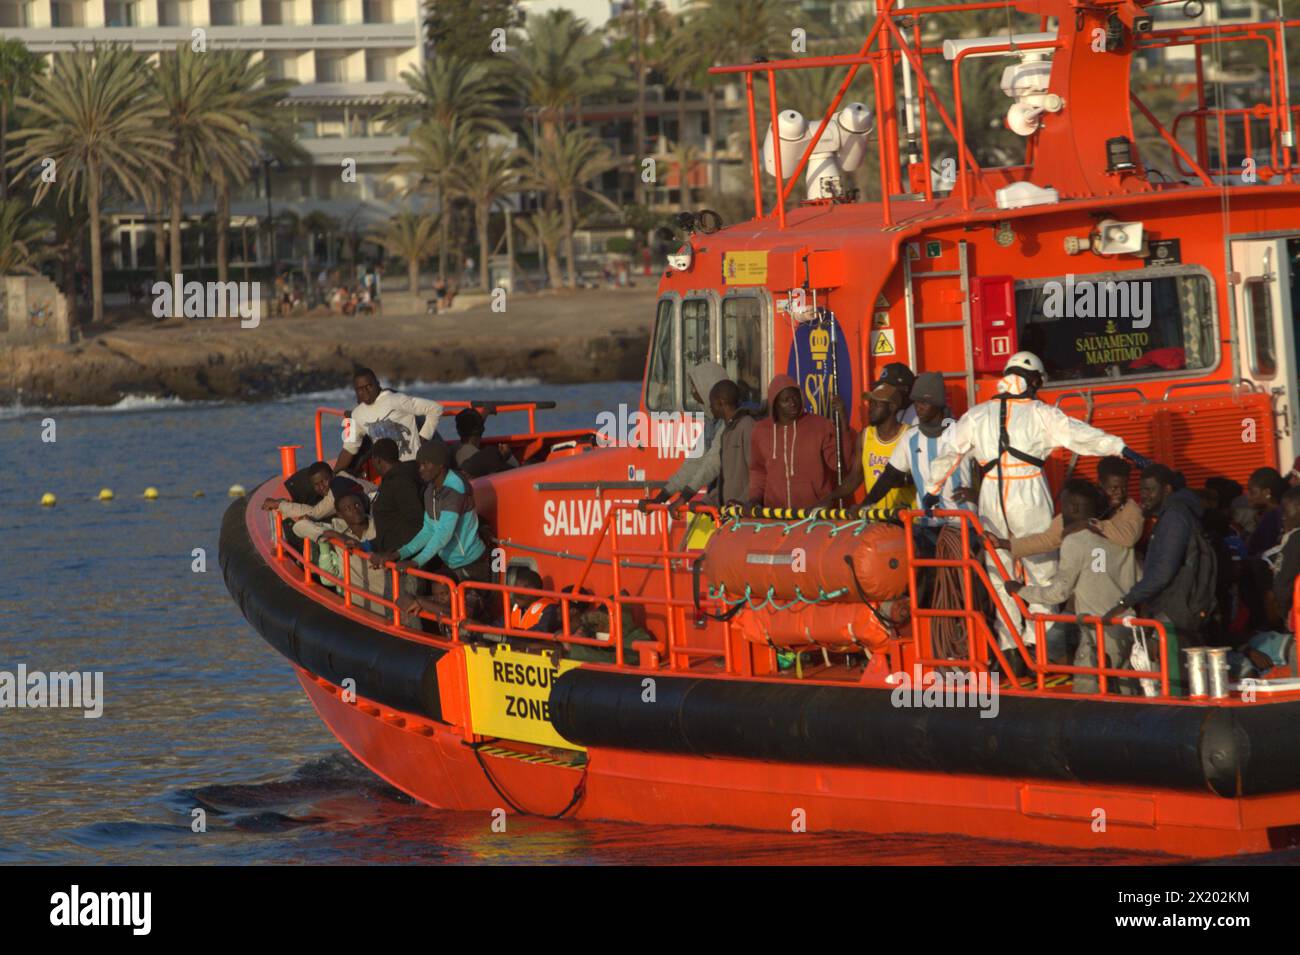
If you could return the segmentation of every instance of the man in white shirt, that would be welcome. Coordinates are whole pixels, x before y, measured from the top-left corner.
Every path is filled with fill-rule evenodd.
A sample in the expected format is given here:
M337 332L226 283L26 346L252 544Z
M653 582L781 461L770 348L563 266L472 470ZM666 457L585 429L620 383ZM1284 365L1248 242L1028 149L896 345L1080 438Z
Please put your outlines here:
M359 370L354 377L354 386L358 403L345 422L343 448L334 467L336 472L347 469L357 455L364 437L368 436L374 441L389 437L397 443L401 461L414 460L421 443L433 439L443 407L435 401L407 395L381 388L373 371L367 368ZM417 430L416 415L425 416L424 426Z

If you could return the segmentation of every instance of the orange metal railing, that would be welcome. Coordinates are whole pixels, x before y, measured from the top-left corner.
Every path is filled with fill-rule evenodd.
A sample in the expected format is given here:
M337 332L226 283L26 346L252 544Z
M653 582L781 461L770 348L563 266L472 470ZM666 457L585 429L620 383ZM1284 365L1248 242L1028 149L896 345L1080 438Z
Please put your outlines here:
M1210 163L1208 147L1204 145L1198 150L1200 162L1191 170L1184 163L1191 158L1180 150L1175 152L1175 169L1181 175L1189 175L1203 169L1216 176L1240 175L1245 171L1244 160L1255 160L1257 141L1269 150L1269 162L1255 164L1254 174L1265 180L1297 170L1296 162L1285 164L1282 154L1287 151L1279 142L1276 111L1263 103L1252 107L1219 109L1208 107L1181 112L1173 119L1171 133L1176 138L1184 122L1195 122L1197 142L1208 144L1208 128L1212 121L1218 148L1218 164ZM1228 128L1240 122L1242 136L1229 142ZM1300 122L1300 105L1291 109L1293 127ZM1234 147L1240 151L1240 162L1230 163L1229 154ZM1254 127L1261 122L1268 125L1263 135L1257 137Z
M301 552L283 546L282 515L272 513L276 555L299 566L302 581L310 585L316 579L341 591L340 601L346 611L367 614L366 603L382 606L385 621L405 635L424 643L439 643L439 639L402 623L402 578L422 579L439 585L446 594L447 613L418 609L408 616L437 623L447 629L442 641L464 642L470 634L491 635L578 645L613 651L612 664L625 666L622 608L626 604L680 608L694 606L691 600L672 596L671 590L666 597L621 595L608 598L580 592L581 583L566 591L540 589L487 582L457 580L390 561L382 565L389 571L387 597L352 580L352 558L368 561L372 555L361 544L346 543L332 537L317 544L336 548L340 553L341 575L327 570L311 557L312 542L304 539ZM687 646L677 639L673 612L668 612L668 644L638 644L633 648L641 651L642 668L658 669L660 652L668 656L670 669L688 669L687 658L702 656L723 656L730 671L730 650ZM527 597L552 600L560 605L562 628L557 634L509 627L511 597ZM602 607L608 615L610 630L608 640L580 635L573 626L572 604ZM501 595L503 624L497 625L474 619L467 610L467 595L475 591ZM699 557L701 553L664 550L621 550L613 545L615 593L619 592L617 566L620 558L657 556L665 560L665 574L671 588L671 561ZM617 536L617 521L609 525ZM591 556L600 551L599 539Z
M526 402L494 403L490 404L496 414L526 412L528 420L527 438L537 441L552 438L562 440L566 438L583 436L593 433L590 429L573 429L550 432L538 432L536 426L536 411L554 404L549 402ZM317 407L314 417L314 428L316 460L324 460L325 456L322 428L322 420L326 415L343 419L349 417L346 410L329 407ZM471 408L484 408L487 403L462 400L438 401L444 410L444 414ZM503 436L485 439L488 444L518 440L525 436Z
M853 55L815 56L709 68L710 74L744 76L756 217L774 216L780 229L786 228L786 206L821 139L862 66L871 67L878 126L877 134L882 224L893 225L891 195L902 187L895 68L904 63L910 67L921 118L916 135L924 171L923 191L927 200L933 197L930 181L930 133L925 119L926 103L931 103L953 140L957 152L958 188L963 211L972 209L972 179L976 188L984 185L983 171L966 143L961 68L968 56L1064 48L1063 33L1054 40L1025 43L999 42L960 51L952 61L953 94L951 115L939 99L922 58L942 54L942 48L923 47L921 22L925 16L1006 9L1005 0L896 8L895 0L884 0L860 49ZM1300 19L1265 23L1221 24L1205 27L1176 27L1134 35L1134 49L1158 49L1189 45L1195 50L1198 109L1179 116L1197 118L1197 160L1193 160L1171 134L1135 95L1130 100L1171 147L1181 175L1196 175L1208 186L1205 117L1249 112L1270 119L1271 162L1264 172L1283 175L1289 183L1300 166L1300 150L1286 145L1282 132L1294 132L1297 118L1290 102L1282 32L1300 25ZM755 75L765 74L772 130L777 128L776 72L780 71L847 67L847 72L793 171L784 169L780 149L774 149L775 199L771 210L764 210L755 92ZM1207 110L1203 48L1207 45L1258 40L1266 45L1269 80L1269 104L1242 110ZM1034 141L1027 142L1026 165L1032 162ZM1249 127L1247 123L1247 155L1252 155ZM1220 123L1221 157L1225 154ZM1048 29L1045 16L1040 29Z
M1014 579L1005 569L976 515L967 510L934 510L931 515L954 520L961 531L961 557L957 559L917 557L912 523L924 512L908 511L901 513L906 534L913 627L913 647L919 664L928 668L961 666L976 670L988 670L988 656L991 652L1004 673L1010 672L1005 652L1018 653L1034 678L1037 691L1045 690L1049 676L1090 674L1098 677L1099 694L1107 693L1108 679L1154 679L1160 682L1160 696L1169 697L1168 637L1163 623L1145 618L1104 619L1093 616L1032 613L1019 595L1011 597L1024 620L1035 629L1034 653L1023 644L1021 627L1017 625L995 593L989 570L972 550L971 541L979 539L983 553L1003 582ZM1104 629L1107 624L1151 628L1158 638L1160 669L1156 671L1138 671L1106 666ZM1059 622L1093 627L1097 641L1097 666L1087 667L1050 663L1047 658L1046 625ZM917 607L915 600L918 589L918 570L929 568L953 568L962 570L963 606L954 609ZM915 625L918 621L952 618L964 619L968 656L961 659L940 658L927 651L928 627ZM1000 648L982 611L977 608L974 582L978 579L998 617L1014 640L1015 647L1007 652Z
M487 635L574 644L612 651L609 664L626 667L623 612L629 605L663 611L663 638L636 643L640 669L688 670L699 658L722 658L726 674L736 673L730 620L724 612L721 646L688 645L682 630L688 610L727 611L726 603L715 599L679 596L676 590L702 552L673 547L668 517L679 509L647 502L613 501L573 587L565 591L518 587L495 582L462 581L395 562L387 562L384 594L353 581L352 559L371 559L363 546L332 539L327 544L340 550L340 574L325 570L311 556L311 541L305 541L300 551L285 546L280 514L272 514L275 557L296 564L304 584L319 581L338 590L344 613L374 616L373 605L391 628L420 643L442 644ZM960 558L918 557L911 529L922 511L899 512L905 528L910 592L918 593L918 571L951 567L962 572L962 606L955 608L920 608L912 596L912 646L916 663L929 668L958 666L987 671L990 653L1005 673L1009 671L1008 653L1017 653L1033 675L1036 689L1043 692L1048 676L1089 674L1097 677L1100 695L1108 692L1109 681L1143 679L1159 680L1162 697L1169 697L1168 636L1162 623L1148 619L1103 620L1099 617L1033 613L1018 595L1013 603L1037 636L1032 654L1004 604L996 598L990 573L1011 579L974 513L963 511L933 511L937 516L954 519L962 529ZM1149 628L1158 637L1159 671L1137 671L1106 666L1104 626L1129 625ZM1052 664L1046 657L1046 626L1059 621L1093 628L1098 649L1096 666ZM419 608L406 617L431 622L443 628L444 636L432 635L403 623L403 578L427 581L445 592L445 612ZM511 597L554 600L560 607L562 627L558 634L509 627ZM659 525L658 547L626 547L621 540L619 515L638 508L665 514ZM964 620L967 656L957 659L936 657L930 645L930 622L945 618ZM635 595L623 593L622 568L637 560L654 562L662 591ZM602 607L608 614L609 641L574 632L573 604ZM581 592L599 556L607 547L610 558L613 595L606 597ZM501 625L473 618L467 611L468 594L499 594L502 604ZM1016 644L1007 652L1000 647L977 600L977 582ZM287 477L296 469L295 446L280 448L282 476ZM722 522L718 509L695 505L689 511ZM1292 624L1300 623L1300 583L1297 579ZM321 416L334 409L318 409L316 417L318 440Z
M304 541L301 552L282 547L281 516L273 514L277 556L298 566L305 584L318 580L339 590L342 611L360 616L375 613L366 604L383 607L382 618L405 637L428 644L463 642L478 634L584 646L611 651L610 665L626 667L622 608L627 604L665 610L665 641L643 641L635 644L641 669L685 671L700 657L723 658L724 673L735 674L730 621L726 621L721 647L689 646L681 639L677 612L694 607L694 601L674 593L675 563L697 560L703 552L671 549L666 520L661 527L660 549L628 549L618 546L618 520L607 517L578 584L566 591L530 588L496 583L464 581L389 562L385 596L353 581L352 558L367 560L372 556L359 544L342 543L335 539L320 543L340 550L341 574L331 573L311 558L311 541ZM961 666L976 671L987 670L990 653L1008 673L1008 654L1018 652L1034 677L1037 691L1045 690L1048 676L1091 674L1098 678L1098 695L1107 694L1110 680L1159 680L1162 697L1169 698L1168 641L1164 626L1154 619L1102 620L1098 617L1032 613L1019 597L1013 598L1024 619L1035 628L1037 640L1032 654L1004 606L994 597L992 605L1017 644L1011 651L1001 649L976 601L976 580L992 598L993 590L989 572L970 545L983 531L973 515L965 511L935 511L938 516L956 518L966 526L960 559L922 558L916 555L911 530L919 511L900 512L906 530L911 592L916 593L918 569L955 567L963 572L963 607L947 609L912 606L914 662L926 668ZM1097 665L1086 667L1050 663L1046 658L1046 626L1057 621L1093 626L1101 648L1105 648L1103 625L1126 624L1153 629L1158 639L1160 670L1140 671L1105 666L1105 652L1099 653ZM418 609L407 616L432 622L445 628L442 637L403 624L403 577L426 580L443 588L447 612ZM510 603L513 596L553 600L560 606L562 627L557 634L509 627ZM633 595L620 594L619 567L624 558L659 559L663 573L664 594ZM929 628L918 624L942 618L959 618L966 622L967 656L959 659L937 657L927 651ZM580 592L583 579L608 538L613 569L614 594L607 598ZM572 604L602 607L609 616L609 640L585 636L574 629ZM492 624L475 619L466 611L468 593L500 594L503 624ZM985 547L996 573L1008 578L994 550ZM728 609L718 600L701 600L701 607L712 610ZM637 507L634 502L617 502L610 512ZM716 509L703 507L695 509L719 519Z

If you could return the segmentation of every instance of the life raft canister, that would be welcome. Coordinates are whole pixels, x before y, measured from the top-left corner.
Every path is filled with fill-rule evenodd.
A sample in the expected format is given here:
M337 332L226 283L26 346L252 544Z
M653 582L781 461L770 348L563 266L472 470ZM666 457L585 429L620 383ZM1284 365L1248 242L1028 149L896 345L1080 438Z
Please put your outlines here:
M805 527L778 522L764 524L746 520L725 526L714 533L705 549L702 577L714 588L724 587L726 596L733 600L748 593L756 604L766 598L783 603L797 599L860 603L863 595L872 602L896 599L907 591L908 579L905 532L899 526L883 523L838 527L820 521Z

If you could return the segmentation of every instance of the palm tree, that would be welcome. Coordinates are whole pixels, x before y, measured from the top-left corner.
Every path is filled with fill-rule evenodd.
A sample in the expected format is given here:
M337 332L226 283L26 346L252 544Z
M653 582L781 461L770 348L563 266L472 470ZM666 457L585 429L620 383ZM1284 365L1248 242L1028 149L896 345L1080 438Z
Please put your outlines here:
M550 288L559 288L563 281L559 265L559 247L564 237L564 219L557 209L537 209L530 217L516 220L516 224L525 236L537 244L542 262L547 273Z
M83 256L89 221L88 210L82 205L72 207L51 197L45 210L52 234L42 246L41 260L59 263L63 294L71 306L76 303L76 269Z
M692 0L687 10L685 28L689 45L711 65L749 63L762 54L774 59L782 58L788 53L792 27L796 25L790 4L782 0ZM715 91L720 81L710 75L704 83L709 130L706 149L710 170L710 184L715 190L719 183L719 167L715 149L718 136Z
M617 82L617 64L607 55L600 38L588 31L587 23L567 10L555 9L542 14L528 15L526 22L527 41L513 43L511 57L515 66L518 87L523 100L539 112L543 134L548 139L553 138L557 126L570 108L579 108L583 99L612 88Z
M644 4L642 0L633 0L623 5L620 13L608 22L606 29L612 40L612 51L627 63L636 91L636 102L634 154L639 159L646 147L646 94L647 76L650 71L665 65L665 42L671 34L672 19L661 2L654 0ZM639 175L634 178L635 200L638 204L643 203L644 184Z
M234 186L245 184L252 176L262 154L270 155L284 163L305 161L310 157L295 140L290 116L277 106L297 82L271 78L267 59L254 60L248 51L219 50L205 55L214 57L216 66L223 75L222 86L247 118L251 129L258 139L256 145L244 139L231 152L207 157L206 174L212 179L216 194L216 236L218 281L228 282L229 265L228 244L231 197Z
M678 120L677 140L686 139L686 89L691 88L706 88L709 81L707 69L711 62L711 52L700 45L684 17L678 16L673 18L670 30L664 37L662 58L664 75L670 85L675 89Z
M408 196L421 193L430 195L439 218L439 277L445 279L450 217L447 205L453 178L464 163L474 141L474 131L468 123L454 120L446 123L424 123L414 129L407 144L397 152L407 158L395 165L389 176L402 179L402 192Z
M437 218L419 214L405 209L388 222L384 230L371 234L368 238L392 254L403 259L407 265L410 294L414 296L419 295L421 263L432 256L437 250Z
M492 207L497 201L515 191L519 178L515 150L499 145L494 146L485 138L476 144L468 161L457 169L450 183L452 192L473 204L479 241L480 269L480 284L484 291L488 290L490 281L489 260L490 253L488 232Z
M143 196L147 179L155 174L168 144L155 127L164 114L151 90L152 74L144 56L117 44L80 49L70 54L56 54L50 74L34 79L31 95L15 99L17 105L32 112L32 124L14 134L24 144L12 161L18 177L31 170L48 168L46 160L52 161L56 175L53 182L40 179L34 198L38 202L54 187L70 208L76 199L85 201L90 220L93 321L100 322L103 317L101 206L105 193L115 187L132 196Z
M0 199L8 198L7 147L9 120L13 110L16 97L25 95L29 92L36 77L44 74L45 62L41 57L31 53L20 40L3 37L0 41Z
M472 61L450 54L444 54L424 62L418 70L408 68L400 77L410 90L409 94L394 95L376 118L396 133L405 134L418 125L431 122L444 123L458 121L482 130L504 131L504 126L497 117L505 92L503 80L492 61Z
M45 231L45 224L30 217L27 204L17 199L0 199L0 275L29 274L36 272L33 264L37 257L32 248Z
M676 143L669 143L669 154L676 167L679 184L679 204L684 209L690 209L694 204L693 189L690 180L691 171L697 164L699 153L698 147L680 138Z
M195 53L189 45L180 44L175 51L161 53L154 76L158 95L166 114L160 129L168 142L167 189L170 212L170 253L172 274L180 274L182 267L181 224L185 189L196 196L214 170L220 168L223 182L228 180L236 168L246 169L256 155L257 137L252 128L258 119L247 98L230 81L231 60L210 53ZM224 227L220 239L224 246Z
M592 180L618 165L604 145L585 128L570 127L557 129L552 138L542 137L534 153L529 154L523 180L527 185L550 194L559 204L562 217L567 269L567 287L576 288L576 263L574 249L574 234L577 217L577 198L587 195L615 211L618 207L599 192L588 185Z

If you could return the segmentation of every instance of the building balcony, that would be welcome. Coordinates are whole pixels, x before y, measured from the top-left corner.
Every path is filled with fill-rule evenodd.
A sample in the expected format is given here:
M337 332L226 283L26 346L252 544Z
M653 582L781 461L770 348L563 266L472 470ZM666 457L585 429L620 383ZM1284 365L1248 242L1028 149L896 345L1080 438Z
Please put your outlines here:
M311 156L313 165L327 165L338 166L344 159L353 159L360 165L383 163L393 164L400 160L398 153L408 142L406 137L394 136L360 137L344 136L346 137L298 138L297 143Z
M273 25L205 26L209 43L220 47L248 50L273 50L300 51L304 49L329 50L389 49L406 50L419 47L422 42L419 24L413 21L404 23L323 25ZM0 29L0 37L19 39L35 54L73 51L79 44L88 45L105 39L103 28L70 27L8 28ZM168 26L134 27L125 26L113 29L112 39L147 53L172 50L180 43L191 43L193 26Z

